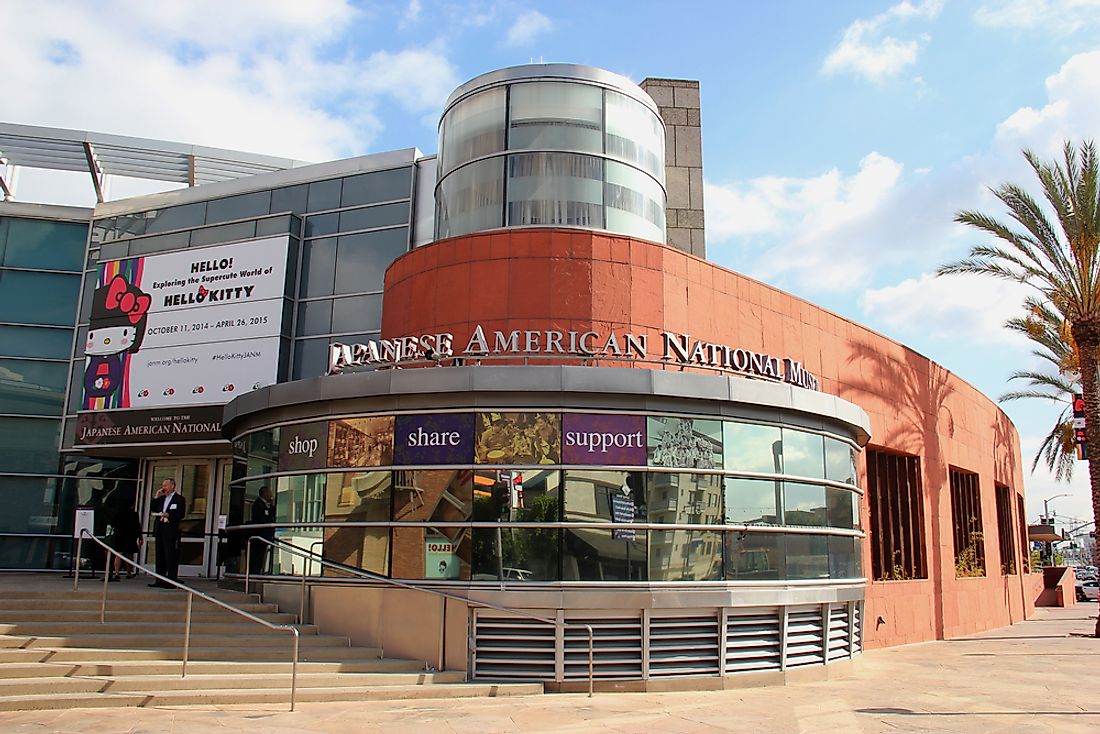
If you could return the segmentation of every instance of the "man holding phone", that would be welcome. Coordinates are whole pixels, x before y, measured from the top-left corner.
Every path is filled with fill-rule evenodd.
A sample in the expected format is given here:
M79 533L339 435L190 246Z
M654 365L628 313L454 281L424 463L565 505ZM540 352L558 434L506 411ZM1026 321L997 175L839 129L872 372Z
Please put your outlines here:
M184 497L176 491L176 483L174 479L169 478L164 480L152 503L152 515L154 527L156 565L155 569L158 574L174 581L178 576L179 557L180 523L186 512L186 503ZM148 586L163 588L176 588L158 579Z

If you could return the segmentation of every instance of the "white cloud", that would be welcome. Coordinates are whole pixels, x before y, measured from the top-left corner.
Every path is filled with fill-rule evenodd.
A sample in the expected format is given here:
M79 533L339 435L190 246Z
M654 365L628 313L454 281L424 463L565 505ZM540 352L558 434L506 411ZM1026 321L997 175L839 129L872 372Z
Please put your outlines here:
M238 0L231 2L152 3L130 0L111 4L10 2L0 5L0 26L20 30L5 37L5 57L21 60L5 68L3 117L9 121L167 139L317 161L367 152L382 128L378 107L392 104L413 115L438 110L458 79L454 68L440 47L420 46L358 54L348 51L348 34L366 15L344 0Z
M508 31L506 37L506 45L514 47L529 45L539 36L553 30L553 22L546 16L536 10L532 9L525 12L518 16Z
M988 27L1029 30L1038 29L1058 35L1068 35L1080 30L1100 26L1100 0L999 0L985 3L975 11L974 18L977 23Z
M895 76L908 67L915 64L922 49L930 40L929 36L923 35L905 40L887 34L887 28L914 18L932 19L938 16L942 10L942 0L925 0L917 5L905 0L873 18L856 20L845 29L840 42L826 57L822 69L827 74L849 72L876 82Z
M942 276L926 273L916 278L909 278L895 285L866 290L860 302L865 315L876 323L887 326L891 332L916 332L934 339L940 337L971 344L1000 345L1024 348L1028 343L1026 338L1002 327L1006 320L1023 314L1022 303L1025 296L1034 292L1018 284L975 276Z

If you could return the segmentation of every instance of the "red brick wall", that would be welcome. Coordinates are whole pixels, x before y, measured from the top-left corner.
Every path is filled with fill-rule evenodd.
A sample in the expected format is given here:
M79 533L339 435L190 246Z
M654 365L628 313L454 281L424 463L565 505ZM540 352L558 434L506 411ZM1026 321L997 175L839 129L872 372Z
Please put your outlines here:
M866 592L866 646L875 647L962 635L1019 621L1032 613L1034 598L1027 575L1000 576L994 481L1023 494L1018 432L997 406L968 383L913 351L862 326L794 296L678 250L640 240L572 230L528 229L485 233L440 241L413 251L395 261L386 274L382 332L384 338L448 330L462 347L477 323L490 330L614 330L649 334L652 344L660 344L660 331L687 333L696 338L798 360L820 379L821 389L859 405L871 416L872 445L921 456L929 580L870 583ZM987 571L986 578L955 579L948 466L979 473ZM868 527L867 502L863 502L864 528ZM869 553L865 552L864 567L870 573ZM1019 528L1010 529L1018 545Z

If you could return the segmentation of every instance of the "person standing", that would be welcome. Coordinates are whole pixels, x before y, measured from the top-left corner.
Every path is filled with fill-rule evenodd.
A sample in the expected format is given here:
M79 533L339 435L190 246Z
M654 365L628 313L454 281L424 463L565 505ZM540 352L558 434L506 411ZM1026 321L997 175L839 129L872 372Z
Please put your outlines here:
M176 491L176 481L170 478L164 480L152 503L152 513L154 521L156 568L157 573L174 581L178 576L179 557L180 523L186 512L186 503L184 497ZM170 588L174 587L158 579L149 585L153 587Z
M260 488L258 496L252 505L251 518L251 524L258 525L270 525L275 523L275 508L271 490L269 486L265 485ZM253 575L263 573L266 568L270 545L259 541L250 541L252 545L251 549L249 573ZM275 537L275 527L263 527L250 533L250 537L258 536L272 542Z
M132 560L136 560L136 555L143 540L142 535L143 531L140 518L132 505L121 505L112 520L108 537L108 544L117 552ZM122 567L122 559L116 555L113 560L113 572L110 576L110 581L119 581ZM137 574L133 566L127 565L126 576L131 579Z

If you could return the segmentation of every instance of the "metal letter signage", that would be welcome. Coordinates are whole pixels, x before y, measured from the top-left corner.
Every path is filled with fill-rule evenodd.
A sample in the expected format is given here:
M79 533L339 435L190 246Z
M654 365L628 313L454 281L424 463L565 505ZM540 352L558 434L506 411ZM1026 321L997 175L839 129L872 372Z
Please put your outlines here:
M348 368L368 366L387 367L416 362L458 362L495 357L570 357L628 361L658 361L705 368L787 383L811 390L820 390L818 380L797 361L696 339L687 334L661 332L661 356L650 360L648 335L620 332L601 334L594 331L520 330L487 332L481 325L476 325L461 351L456 350L455 336L450 333L427 334L376 340L355 344L334 343L330 347L328 374L337 374Z

